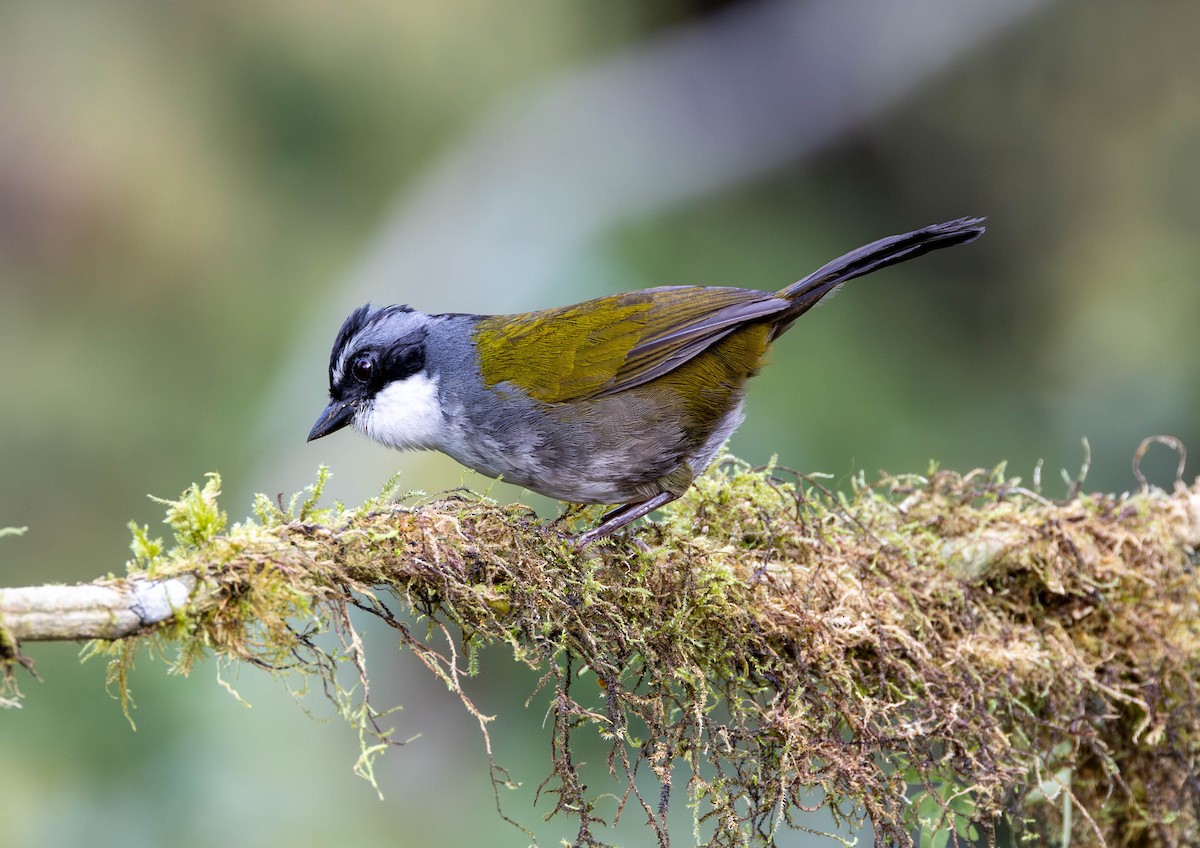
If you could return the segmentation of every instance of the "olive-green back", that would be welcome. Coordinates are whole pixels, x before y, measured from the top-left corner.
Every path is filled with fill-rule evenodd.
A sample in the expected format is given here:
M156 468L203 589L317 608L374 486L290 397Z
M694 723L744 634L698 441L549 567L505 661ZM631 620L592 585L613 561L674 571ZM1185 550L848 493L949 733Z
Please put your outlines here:
M488 388L507 381L540 401L555 403L599 397L635 387L675 370L740 327L766 321L790 308L789 302L770 293L736 288L692 287L666 287L610 296L571 306L528 313L480 318L474 335L485 383ZM753 371L763 350L759 350L745 368Z

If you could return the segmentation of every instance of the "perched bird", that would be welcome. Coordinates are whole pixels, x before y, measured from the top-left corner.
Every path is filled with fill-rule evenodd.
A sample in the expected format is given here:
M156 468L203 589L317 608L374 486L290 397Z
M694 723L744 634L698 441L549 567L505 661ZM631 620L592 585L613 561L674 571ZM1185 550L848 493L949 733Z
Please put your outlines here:
M984 233L983 218L964 218L881 239L853 251L775 293L727 287L662 287L603 297L570 306L512 315L426 314L403 305L358 308L346 319L335 339L329 364L330 401L307 437L310 442L351 424L370 438L395 449L436 449L479 472L567 502L620 505L575 541L581 548L683 495L741 422L746 381L757 372L771 343L816 303L846 281L933 250L969 242Z

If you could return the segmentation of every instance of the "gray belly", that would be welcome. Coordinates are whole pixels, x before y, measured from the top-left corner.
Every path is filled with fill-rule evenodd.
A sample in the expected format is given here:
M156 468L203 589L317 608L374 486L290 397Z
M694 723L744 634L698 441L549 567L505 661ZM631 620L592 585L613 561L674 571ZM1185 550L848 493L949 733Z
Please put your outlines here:
M683 492L696 474L703 471L741 420L741 398L713 427L689 434L679 424L683 410L657 396L634 390L595 400L548 406L513 393L506 402L479 404L489 410L487 415L472 414L465 404L448 410L447 437L439 449L476 471L560 500L579 503L625 503L643 500L665 491Z

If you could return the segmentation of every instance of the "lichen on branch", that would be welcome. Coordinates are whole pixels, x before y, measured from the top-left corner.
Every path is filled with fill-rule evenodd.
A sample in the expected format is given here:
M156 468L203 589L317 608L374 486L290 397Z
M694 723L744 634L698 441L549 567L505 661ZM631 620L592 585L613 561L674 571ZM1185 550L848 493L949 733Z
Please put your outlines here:
M579 845L598 844L602 819L597 792L581 786L573 757L572 734L591 726L612 744L608 762L623 812L638 808L666 846L666 805L692 803L699 841L714 845L769 844L818 799L838 820L871 821L879 844L911 844L913 831L965 840L1004 831L1079 844L1191 845L1200 841L1200 602L1196 550L1200 543L1200 484L1121 495L1078 494L1056 503L996 471L855 479L846 493L829 491L818 480L726 460L654 522L630 535L580 552L527 509L460 494L412 507L397 501L393 489L359 508L318 505L323 473L306 497L284 505L259 497L256 518L226 529L215 477L168 506L176 544L168 549L137 527L130 572L143 580L195 575L199 593L166 626L99 648L114 654L109 680L124 694L134 653L147 640L182 672L209 653L315 681L361 733L363 774L392 738L375 704L351 610L364 610L386 621L477 718L487 741L487 720L464 689L478 647L497 642L544 675L538 689L550 702L549 775L541 790L559 812L579 818ZM662 790L647 794L635 772L656 774ZM677 764L690 767L687 786L669 786ZM338 682L345 659L356 671L354 687ZM428 625L418 635L407 623L414 614ZM492 780L502 787L506 774L493 762Z

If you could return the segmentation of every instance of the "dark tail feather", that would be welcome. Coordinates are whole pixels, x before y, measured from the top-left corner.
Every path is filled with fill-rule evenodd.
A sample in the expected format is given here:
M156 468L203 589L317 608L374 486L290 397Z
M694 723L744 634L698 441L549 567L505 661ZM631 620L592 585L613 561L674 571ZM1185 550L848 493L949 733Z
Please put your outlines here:
M916 231L884 238L859 248L831 262L799 281L781 290L777 296L792 301L793 305L779 325L775 336L787 329L794 320L839 286L852 279L938 249L971 242L983 234L985 217L968 217L925 227Z

